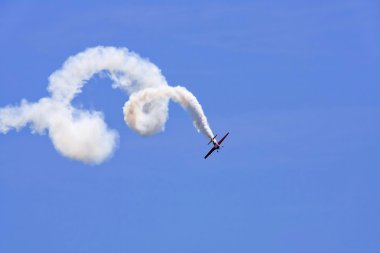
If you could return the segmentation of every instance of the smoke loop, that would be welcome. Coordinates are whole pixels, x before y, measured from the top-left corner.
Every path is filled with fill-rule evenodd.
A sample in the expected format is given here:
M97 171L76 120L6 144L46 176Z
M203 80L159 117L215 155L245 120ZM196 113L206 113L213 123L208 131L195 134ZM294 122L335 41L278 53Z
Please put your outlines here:
M191 113L195 127L209 138L213 135L201 106L195 96L185 88L180 86L173 87L168 85L160 70L156 65L125 48L104 47L99 46L84 51L68 58L60 69L50 75L48 89L52 96L41 98L38 102L32 103L22 100L19 106L7 106L0 109L0 132L5 134L12 129L18 130L28 125L33 133L43 134L47 130L55 148L64 156L90 164L99 164L112 155L117 145L119 137L117 131L109 129L101 112L75 108L71 103L75 96L81 92L84 85L95 73L106 71L113 82L113 87L125 90L130 96L123 109L126 124L139 134L147 136L163 131L168 117L168 106L170 98Z

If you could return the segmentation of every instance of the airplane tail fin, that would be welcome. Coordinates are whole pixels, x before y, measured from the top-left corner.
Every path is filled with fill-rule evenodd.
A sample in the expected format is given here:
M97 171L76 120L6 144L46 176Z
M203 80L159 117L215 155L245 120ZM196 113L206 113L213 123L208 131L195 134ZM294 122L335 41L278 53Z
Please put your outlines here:
M211 142L215 142L214 141L217 136L217 133L210 141L208 144L208 146Z

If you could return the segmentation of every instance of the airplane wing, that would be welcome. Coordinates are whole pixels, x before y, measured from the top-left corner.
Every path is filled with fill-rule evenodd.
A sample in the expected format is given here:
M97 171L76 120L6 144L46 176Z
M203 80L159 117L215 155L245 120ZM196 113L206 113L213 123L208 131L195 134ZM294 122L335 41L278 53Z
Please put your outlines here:
M204 158L205 160L214 150L215 152L215 147L213 147L207 154Z
M229 131L218 143L219 146L229 134Z

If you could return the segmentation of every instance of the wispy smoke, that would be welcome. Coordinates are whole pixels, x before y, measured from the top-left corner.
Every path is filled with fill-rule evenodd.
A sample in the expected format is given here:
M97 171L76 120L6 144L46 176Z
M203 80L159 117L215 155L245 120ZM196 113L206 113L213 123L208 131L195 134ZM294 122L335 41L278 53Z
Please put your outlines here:
M138 133L147 136L163 131L168 117L168 105L170 99L178 103L190 112L195 127L209 138L213 136L201 106L195 96L185 88L179 86L173 87L169 86L159 68L152 63L125 48L101 47L95 47L68 58L61 68L53 73L49 78L48 92L52 93L50 97L41 98L38 102L32 103L22 100L19 106L8 106L0 109L0 133L6 133L12 129L18 130L28 125L33 133L43 134L47 132L52 141L55 148L63 155L70 158L93 164L101 163L112 154L118 142L118 134L115 130L109 129L103 118L103 113L96 111L91 111L75 108L71 103L75 96L80 93L83 86L94 74L105 71L114 82L113 86L127 91L130 95L130 100L124 105L124 118L128 126Z

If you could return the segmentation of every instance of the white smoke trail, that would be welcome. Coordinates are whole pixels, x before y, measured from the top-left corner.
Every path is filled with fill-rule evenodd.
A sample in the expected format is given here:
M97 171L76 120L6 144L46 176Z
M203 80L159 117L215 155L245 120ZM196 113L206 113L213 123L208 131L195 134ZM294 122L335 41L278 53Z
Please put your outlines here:
M6 133L12 129L18 130L29 125L33 133L43 134L47 130L55 148L63 155L70 158L93 164L101 163L112 154L117 145L118 135L116 131L108 128L101 112L91 111L75 108L71 103L75 96L80 93L83 86L93 75L102 71L106 71L114 82L113 86L127 91L130 95L130 100L124 105L124 118L128 126L140 134L148 136L164 130L164 126L168 116L168 104L170 99L180 104L191 113L195 127L209 138L213 136L201 106L195 96L182 86L172 87L168 85L160 70L152 63L125 48L102 47L91 48L67 59L62 68L54 72L49 78L48 89L52 96L41 98L38 102L32 103L22 100L20 106L8 106L0 109L0 133Z
M207 119L204 114L201 106L194 95L185 88L180 86L173 87L169 86L163 86L165 87L153 88L148 88L135 93L130 96L130 100L125 103L124 110L124 118L127 124L134 130L143 135L150 135L155 133L161 131L164 124L167 118L167 106L162 108L160 107L166 104L160 102L165 101L169 98L178 103L185 109L189 110L193 118L194 122L193 122L198 131L206 134L206 136L212 138L213 136L212 132L208 124Z

